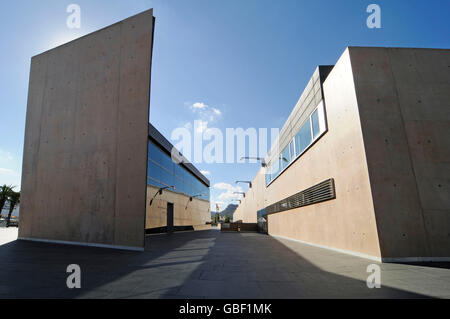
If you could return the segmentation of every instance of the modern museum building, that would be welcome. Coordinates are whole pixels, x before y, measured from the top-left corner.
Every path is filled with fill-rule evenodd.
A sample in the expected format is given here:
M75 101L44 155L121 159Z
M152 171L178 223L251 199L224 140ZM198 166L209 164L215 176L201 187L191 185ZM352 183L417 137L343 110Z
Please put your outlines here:
M318 67L286 122L247 194L233 216L234 220L246 223L265 223L269 235L290 239L317 246L385 262L407 261L450 261L450 164L447 160L450 156L450 50L433 49L348 47L335 65Z

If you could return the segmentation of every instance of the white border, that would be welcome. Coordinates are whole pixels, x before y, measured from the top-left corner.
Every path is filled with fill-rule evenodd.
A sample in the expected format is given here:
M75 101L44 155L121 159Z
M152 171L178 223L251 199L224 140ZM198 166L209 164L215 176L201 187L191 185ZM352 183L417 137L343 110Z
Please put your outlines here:
M109 245L92 243L76 242L63 241L55 240L39 239L33 238L19 237L18 240L48 243L59 244L77 246L97 247L100 248L116 249L121 250L140 251L144 251L144 248L127 246L121 246Z
M321 248L341 253L372 260L383 263L408 262L446 262L450 261L450 257L391 257L385 258L368 255L347 250L340 249L322 245L312 243L299 240L278 235L270 235L270 236L300 243L319 248Z

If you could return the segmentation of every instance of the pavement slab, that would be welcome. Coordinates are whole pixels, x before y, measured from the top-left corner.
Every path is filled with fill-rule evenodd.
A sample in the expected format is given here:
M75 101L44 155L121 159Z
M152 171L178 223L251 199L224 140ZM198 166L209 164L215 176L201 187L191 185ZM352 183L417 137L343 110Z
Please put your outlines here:
M388 264L382 264L366 259L256 233L222 233L216 230L146 236L145 252L133 252L90 247L72 246L12 240L0 245L0 298L79 298L96 299L100 298L165 299L245 299L249 298L286 299L311 298L450 298L450 263ZM65 269L71 264L79 264L81 269L82 289L69 289L66 285L68 274ZM366 283L368 266L373 264L380 265L382 288L369 290Z

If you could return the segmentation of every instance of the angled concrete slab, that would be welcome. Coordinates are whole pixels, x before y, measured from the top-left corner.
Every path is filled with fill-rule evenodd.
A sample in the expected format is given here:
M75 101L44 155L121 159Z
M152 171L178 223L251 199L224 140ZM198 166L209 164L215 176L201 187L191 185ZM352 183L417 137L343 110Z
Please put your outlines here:
M146 201L147 151L151 69L154 23L153 11L149 10L135 16L36 56L32 58L31 65L22 178L22 196L19 238L123 248L143 249Z

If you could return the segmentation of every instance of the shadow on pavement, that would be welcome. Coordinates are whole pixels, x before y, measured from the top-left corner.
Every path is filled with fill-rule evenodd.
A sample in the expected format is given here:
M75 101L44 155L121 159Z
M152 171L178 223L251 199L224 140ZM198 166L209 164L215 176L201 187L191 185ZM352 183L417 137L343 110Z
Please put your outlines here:
M358 258L351 257L345 260L355 263L354 268L361 278L356 279L322 270L300 255L273 238L265 235L250 233L222 233L212 230L208 231L178 233L171 235L154 235L146 237L147 246L145 252L133 252L96 248L17 241L0 246L0 298L201 298L284 298L288 299L307 298L429 298L426 296L384 286L380 289L368 289L365 280L367 265L374 262ZM69 290L66 285L67 274L66 269L69 264L79 264L82 272L82 289ZM329 258L323 251L324 257L316 252L310 251L318 258ZM337 268L343 264L336 263Z

